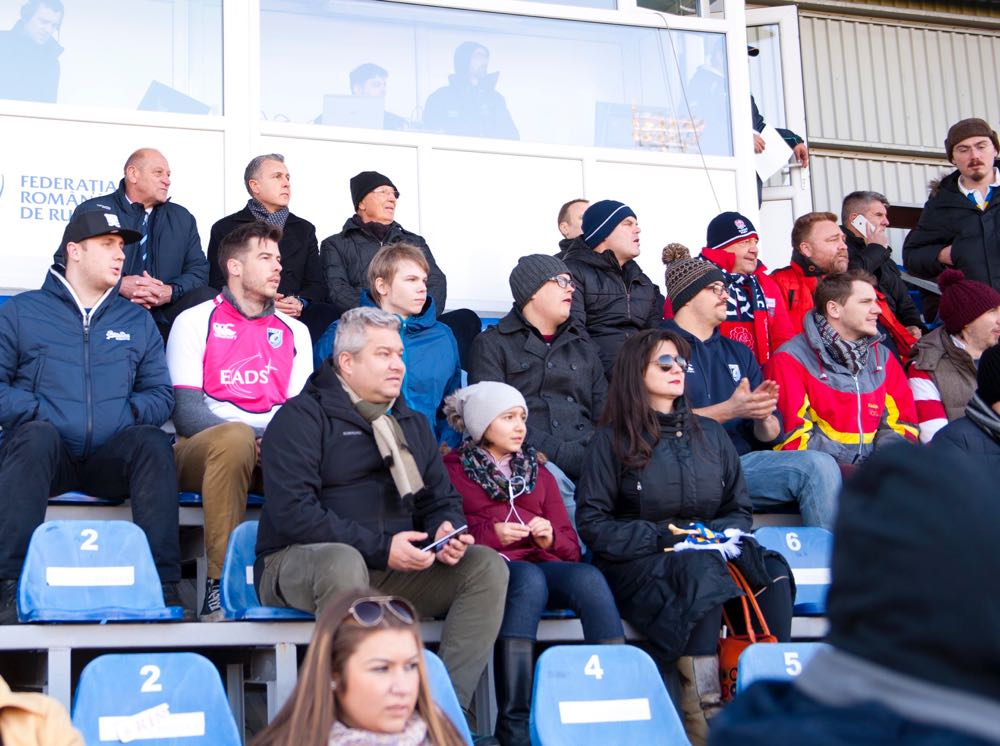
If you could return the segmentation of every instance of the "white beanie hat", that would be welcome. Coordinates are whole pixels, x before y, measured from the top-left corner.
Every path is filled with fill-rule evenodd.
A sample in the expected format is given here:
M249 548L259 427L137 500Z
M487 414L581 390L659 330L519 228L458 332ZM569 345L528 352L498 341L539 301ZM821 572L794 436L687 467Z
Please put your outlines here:
M490 425L500 414L514 407L523 407L527 414L527 407L523 396L517 389L505 383L492 381L483 381L461 389L445 399L444 411L449 424L457 431L468 433L475 443L479 443Z

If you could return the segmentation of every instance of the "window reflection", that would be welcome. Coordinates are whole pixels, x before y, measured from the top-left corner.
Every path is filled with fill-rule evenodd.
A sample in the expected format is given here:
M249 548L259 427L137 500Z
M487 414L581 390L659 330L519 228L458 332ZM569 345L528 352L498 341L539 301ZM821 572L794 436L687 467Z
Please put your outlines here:
M0 0L0 45L0 98L54 103L202 114L222 114L222 0Z
M367 0L329 0L323 1L263 0L261 23L261 102L265 119L339 126L407 130L548 143L729 155L731 147L724 39L722 35L477 12Z

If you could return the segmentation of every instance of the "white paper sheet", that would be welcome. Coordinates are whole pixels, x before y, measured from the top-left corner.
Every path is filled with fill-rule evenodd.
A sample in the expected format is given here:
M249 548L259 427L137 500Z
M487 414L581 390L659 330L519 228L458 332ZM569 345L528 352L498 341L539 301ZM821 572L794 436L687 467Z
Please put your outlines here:
M764 130L759 134L765 140L765 150L761 153L755 154L755 163L757 174L765 182L787 164L792 155L792 150L772 125L765 125Z

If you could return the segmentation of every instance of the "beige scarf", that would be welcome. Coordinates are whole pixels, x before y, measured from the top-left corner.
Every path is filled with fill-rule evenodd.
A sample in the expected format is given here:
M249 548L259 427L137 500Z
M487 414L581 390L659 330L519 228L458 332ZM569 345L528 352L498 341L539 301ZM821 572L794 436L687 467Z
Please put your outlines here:
M378 450L389 470L401 499L414 494L424 488L422 477L399 423L388 413L396 399L384 404L371 403L360 398L338 373L338 379L358 413L371 425Z

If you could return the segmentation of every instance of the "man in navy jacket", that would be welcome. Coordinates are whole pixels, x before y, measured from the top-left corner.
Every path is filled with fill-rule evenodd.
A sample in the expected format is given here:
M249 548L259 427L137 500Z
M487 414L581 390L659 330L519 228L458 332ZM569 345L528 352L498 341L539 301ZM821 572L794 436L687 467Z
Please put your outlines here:
M215 291L207 287L209 274L208 262L202 249L195 219L187 209L169 200L170 168L164 156L157 150L144 148L134 152L126 161L123 178L116 192L86 200L75 209L74 215L97 209L110 210L116 214L122 227L129 229L136 237L127 243L119 293L126 298L150 310L165 339L174 320L184 310L215 296ZM54 258L56 263L64 263L68 234L64 236Z
M170 436L159 428L171 415L173 397L161 337L149 313L118 294L125 257L124 244L138 241L139 233L120 227L118 217L111 209L75 213L66 230L65 265L51 268L41 289L17 295L0 308L0 480L0 624L15 622L17 581L32 532L43 522L49 496L74 489L103 497L130 498L134 520L146 533L168 605L181 605L176 591L180 575L178 535L177 485Z
M661 326L677 332L690 343L692 351L685 377L685 394L691 406L700 415L712 418L724 426L739 454L742 469L755 512L784 503L798 503L804 524L832 529L842 479L836 461L827 454L813 451L779 452L771 450L781 442L782 422L777 409L778 391L775 382L765 380L753 352L745 345L722 335L718 329L726 318L728 296L723 275L715 265L700 259L685 258L667 265L667 282L675 316Z

